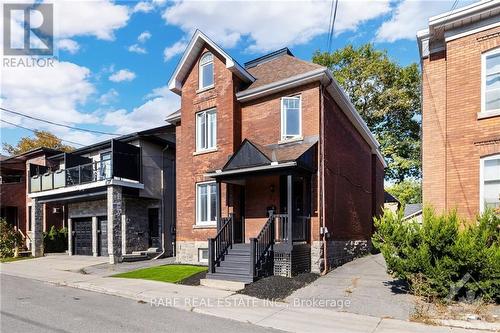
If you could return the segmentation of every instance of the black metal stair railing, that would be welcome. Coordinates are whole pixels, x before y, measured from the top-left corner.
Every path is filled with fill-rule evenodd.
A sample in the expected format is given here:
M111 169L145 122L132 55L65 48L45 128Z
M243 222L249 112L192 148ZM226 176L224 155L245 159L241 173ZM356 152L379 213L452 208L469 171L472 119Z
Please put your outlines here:
M209 247L209 273L215 273L215 267L220 264L220 262L230 247L231 249L234 242L234 219L232 214L226 218L221 218L222 226L215 237L208 239Z
M275 215L271 213L267 221L256 238L251 238L250 241L251 258L250 273L253 277L259 277L259 271L270 257L272 255L273 247L275 240Z

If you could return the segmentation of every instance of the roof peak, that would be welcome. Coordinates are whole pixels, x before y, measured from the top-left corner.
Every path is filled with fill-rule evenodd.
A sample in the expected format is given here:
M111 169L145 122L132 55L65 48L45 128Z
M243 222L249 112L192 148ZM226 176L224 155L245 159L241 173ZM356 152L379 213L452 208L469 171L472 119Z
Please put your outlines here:
M260 64L271 60L275 58L280 57L284 55L288 55L294 57L294 56L287 46L283 48L275 51L274 51L265 55L244 63L244 66L246 69L254 67Z

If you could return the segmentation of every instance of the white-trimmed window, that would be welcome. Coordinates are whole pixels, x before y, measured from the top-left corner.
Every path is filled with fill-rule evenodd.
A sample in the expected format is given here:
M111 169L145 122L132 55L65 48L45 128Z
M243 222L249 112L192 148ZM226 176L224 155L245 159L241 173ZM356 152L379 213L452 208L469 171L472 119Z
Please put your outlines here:
M201 263L208 263L209 256L207 248L199 248L198 251L198 261Z
M281 100L281 140L284 141L293 139L300 138L302 134L301 113L301 96L294 96L292 97L283 97Z
M217 205L217 188L215 182L206 182L204 183L198 183L196 186L196 225L216 225Z
M213 57L212 53L208 52L203 54L200 60L199 65L199 89L206 89L214 86L214 68Z
M198 152L206 150L211 150L216 148L217 128L216 109L212 109L196 113L196 151Z
M500 113L500 48L482 54L482 112L489 113Z
M489 208L496 208L500 207L500 154L489 156L481 159L480 172L480 208L481 212Z

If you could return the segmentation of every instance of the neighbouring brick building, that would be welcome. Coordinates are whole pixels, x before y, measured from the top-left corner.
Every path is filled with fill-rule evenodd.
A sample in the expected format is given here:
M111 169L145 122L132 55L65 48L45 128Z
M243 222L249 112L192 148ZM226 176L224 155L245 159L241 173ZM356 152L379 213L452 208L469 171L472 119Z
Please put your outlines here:
M9 224L16 227L22 234L25 240L26 248L31 249L31 218L32 202L28 195L28 190L29 168L30 164L45 166L49 165L48 158L62 152L57 150L46 148L37 148L21 154L3 159L0 163L1 178L0 189L1 217L5 218ZM53 226L59 229L64 226L66 209L65 205L47 203L42 206L42 232L48 231Z
M417 33L422 65L422 100L423 104L422 123L423 200L424 204L430 204L440 211L456 209L462 217L471 218L488 207L500 207L500 1L483 1L429 18L429 27Z
M373 216L379 214L384 200L383 180L385 163L378 149L379 145L327 68L298 59L286 48L241 65L201 32L196 31L170 81L169 88L181 96L181 109L168 117L167 121L176 125L177 187L177 260L186 263L206 263L210 266L209 277L247 282L266 272L266 264L275 274L288 275L293 272L323 269L325 258L330 267L347 261L369 249L373 226Z

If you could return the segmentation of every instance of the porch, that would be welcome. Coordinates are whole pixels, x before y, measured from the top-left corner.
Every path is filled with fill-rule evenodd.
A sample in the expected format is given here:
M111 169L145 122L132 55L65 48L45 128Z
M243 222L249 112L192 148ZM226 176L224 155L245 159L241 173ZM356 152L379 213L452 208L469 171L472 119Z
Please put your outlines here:
M210 174L216 181L218 197L217 204L218 223L216 236L208 240L209 264L209 272L206 278L237 281L247 283L264 276L275 275L289 276L310 270L310 255L311 215L314 211L312 188L314 169L315 141L305 143L301 142L277 146L260 146L245 139L239 149L222 169ZM227 189L227 202L232 211L227 217L221 217L221 186L224 182Z

